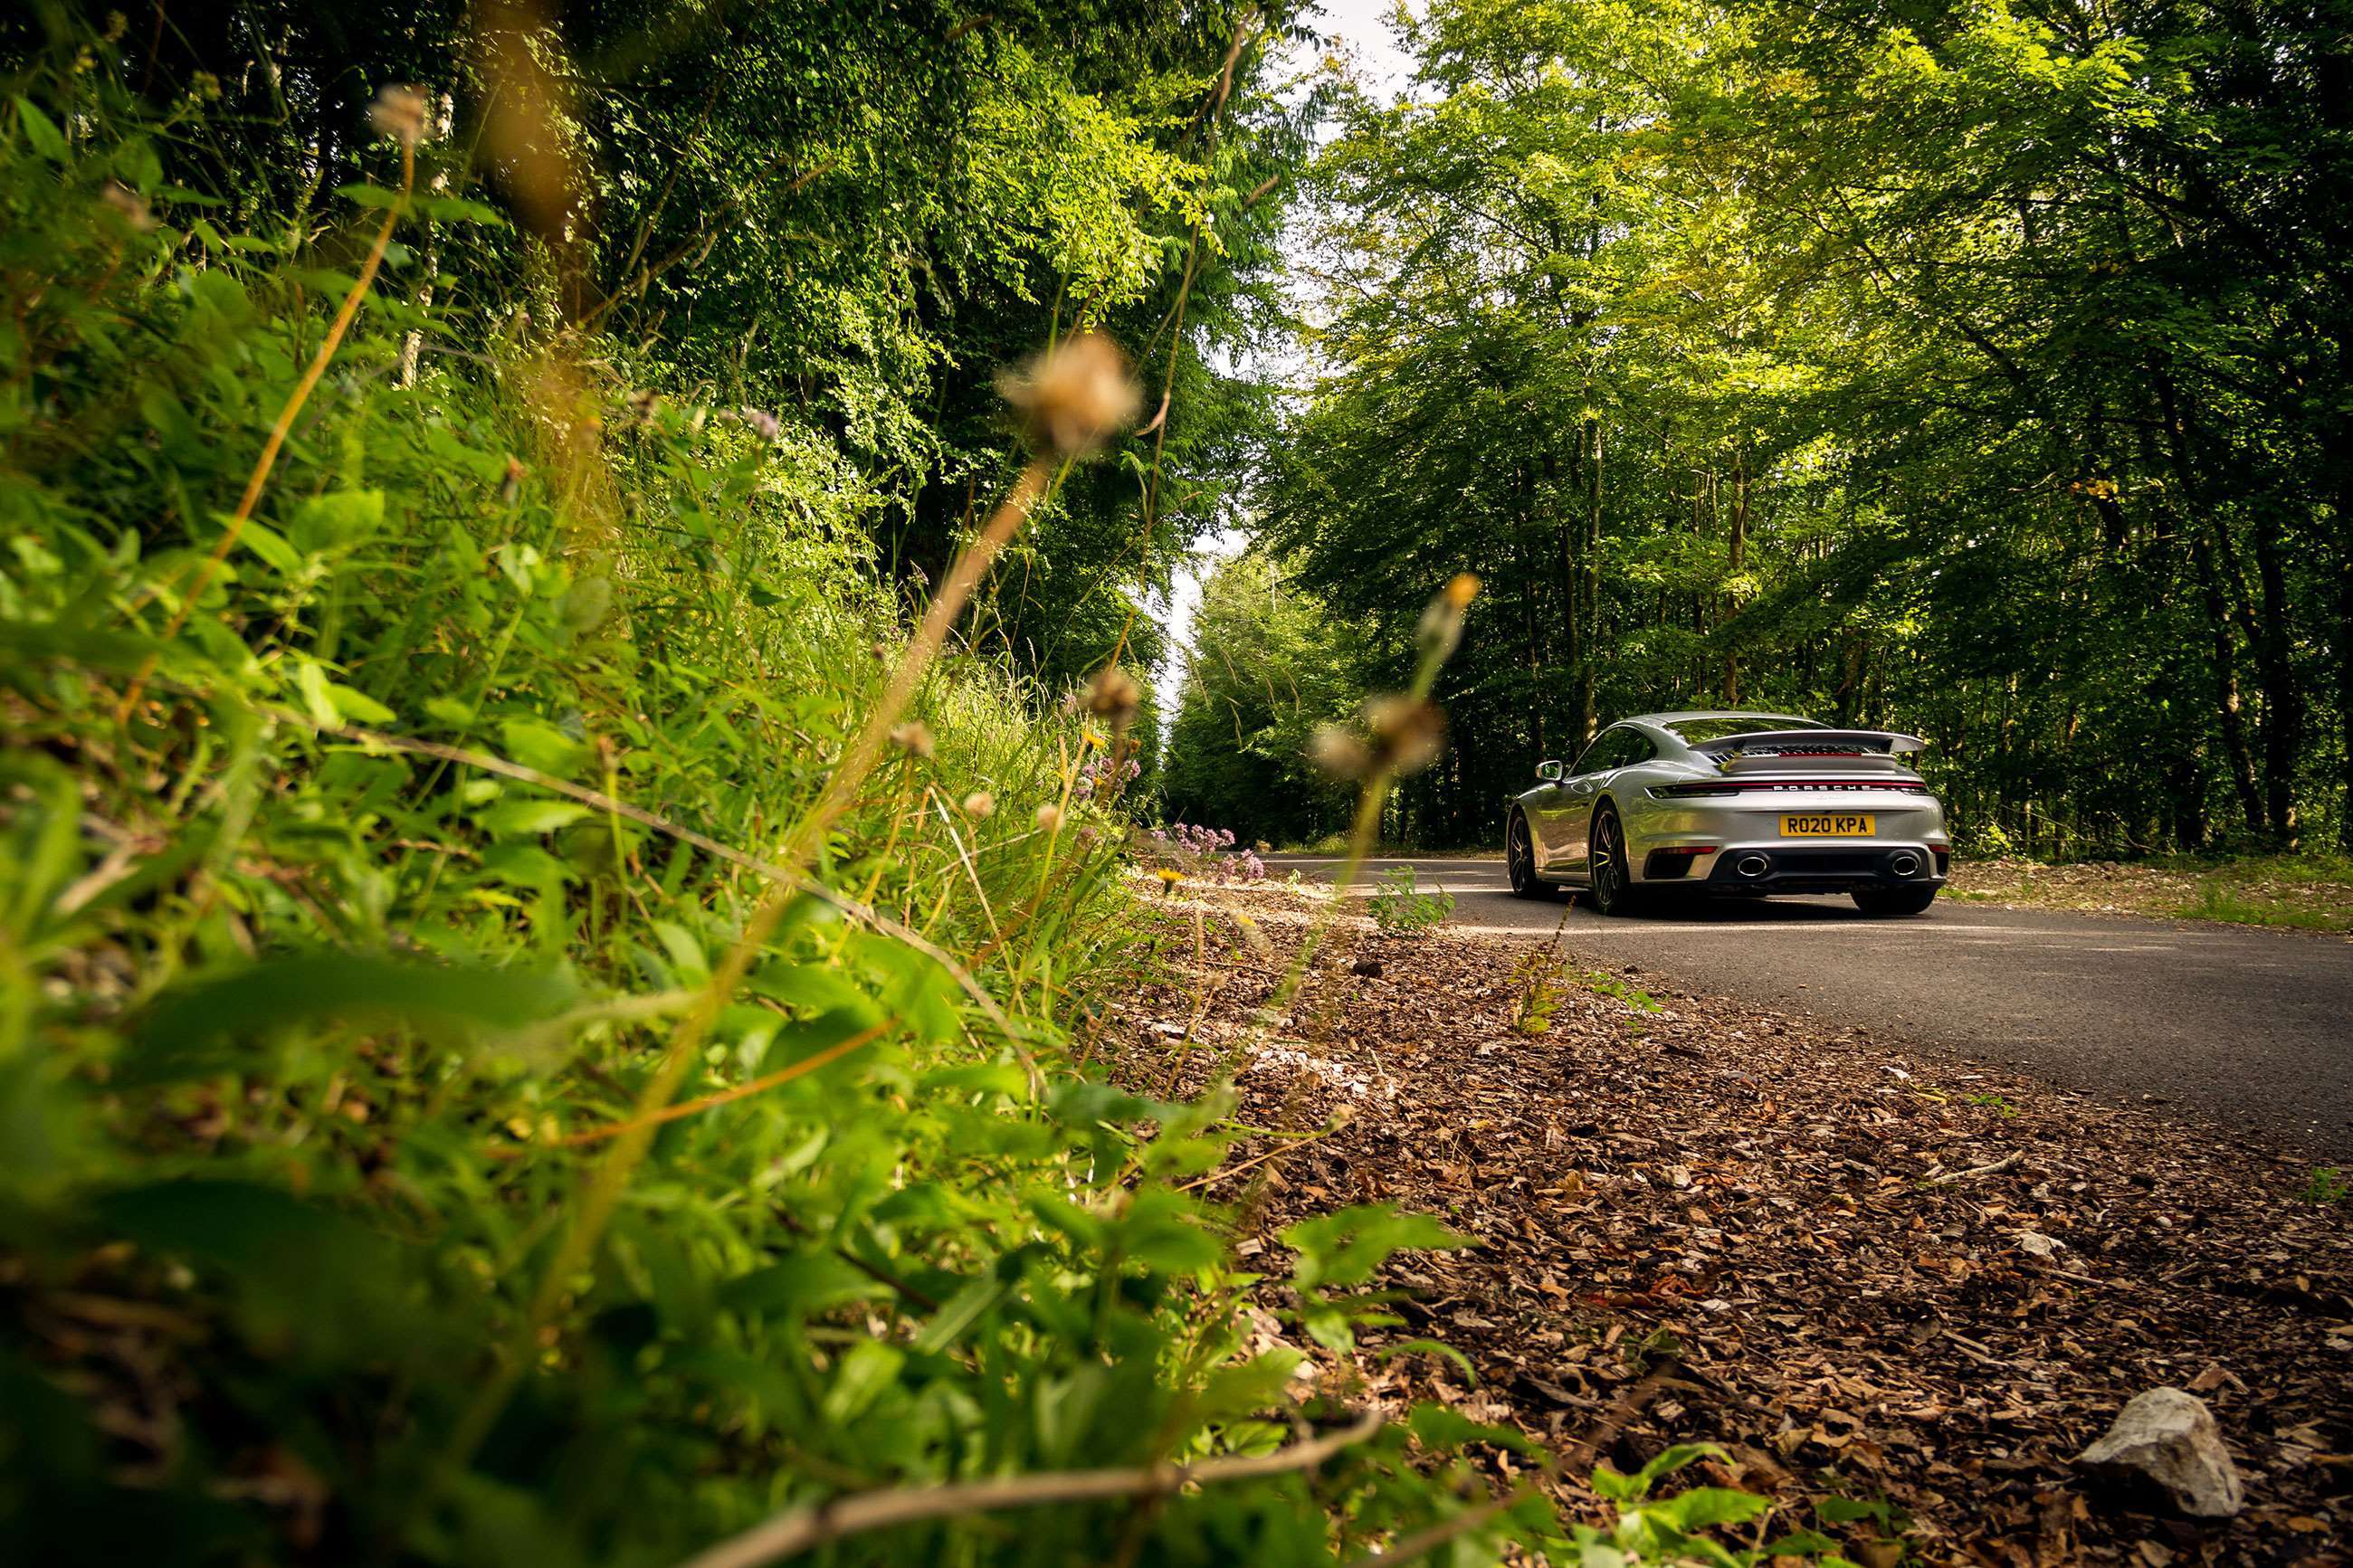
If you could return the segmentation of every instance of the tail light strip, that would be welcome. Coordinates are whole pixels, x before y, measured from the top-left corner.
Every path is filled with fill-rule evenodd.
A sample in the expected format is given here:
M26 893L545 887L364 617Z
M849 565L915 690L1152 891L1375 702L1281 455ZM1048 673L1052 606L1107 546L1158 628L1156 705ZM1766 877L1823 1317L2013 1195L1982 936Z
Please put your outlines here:
M1734 795L1746 792L1800 791L1805 792L1839 791L1926 793L1928 787L1924 782L1910 780L1861 781L1844 779L1807 781L1715 781L1653 786L1650 792L1654 797L1670 798Z

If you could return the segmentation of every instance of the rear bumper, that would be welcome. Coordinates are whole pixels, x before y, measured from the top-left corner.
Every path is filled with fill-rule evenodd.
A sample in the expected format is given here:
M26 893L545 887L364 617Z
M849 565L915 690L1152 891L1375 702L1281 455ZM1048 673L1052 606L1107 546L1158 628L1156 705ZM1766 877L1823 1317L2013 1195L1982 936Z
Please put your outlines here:
M1673 847L1654 848L1644 858L1641 880L1645 886L1683 887L1713 894L1745 895L1848 892L1862 888L1942 886L1949 870L1949 849L1939 843L1881 843L1832 846L1768 844L1727 847L1704 855L1678 854Z

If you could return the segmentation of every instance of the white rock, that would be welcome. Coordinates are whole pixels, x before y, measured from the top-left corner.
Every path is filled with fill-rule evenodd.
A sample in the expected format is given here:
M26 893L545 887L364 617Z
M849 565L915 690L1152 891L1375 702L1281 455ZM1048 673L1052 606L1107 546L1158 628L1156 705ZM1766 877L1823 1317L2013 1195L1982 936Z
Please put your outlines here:
M2016 1237L2020 1250L2036 1258L2051 1258L2065 1244L2049 1236L2031 1230L2021 1230Z
M2137 1395L2124 1407L2107 1432L2077 1458L2078 1466L2105 1474L2143 1477L2163 1489L2184 1514L2220 1519L2237 1515L2244 1505L2240 1480L2210 1409L2200 1399L2180 1389L2163 1385Z

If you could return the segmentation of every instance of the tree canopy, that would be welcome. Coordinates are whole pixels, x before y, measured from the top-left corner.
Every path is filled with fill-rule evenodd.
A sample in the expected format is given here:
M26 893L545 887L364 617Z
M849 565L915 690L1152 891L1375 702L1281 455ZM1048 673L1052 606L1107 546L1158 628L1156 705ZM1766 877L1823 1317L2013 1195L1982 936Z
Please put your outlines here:
M1958 821L1984 839L2077 853L2343 834L2353 685L2353 311L2345 5L2052 3L1713 5L1643 0L1569 5L1437 0L1409 17L1419 74L1397 103L1351 95L1316 165L1309 339L1316 378L1266 457L1263 531L1306 591L1374 639L1373 683L1398 679L1413 614L1450 573L1474 570L1488 584L1467 645L1440 686L1454 740L1446 765L1409 787L1401 826L1429 840L1493 839L1503 797L1612 716L1732 702L1918 730Z

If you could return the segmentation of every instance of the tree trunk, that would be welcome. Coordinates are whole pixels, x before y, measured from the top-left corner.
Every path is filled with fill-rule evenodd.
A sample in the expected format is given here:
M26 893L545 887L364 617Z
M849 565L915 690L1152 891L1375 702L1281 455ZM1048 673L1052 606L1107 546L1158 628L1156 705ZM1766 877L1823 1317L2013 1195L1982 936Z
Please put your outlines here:
M2247 741L2230 623L2212 553L2202 534L2193 534L2191 555L2200 584L2210 632L2219 722L2236 794L2249 831L2259 836L2265 831L2264 806L2256 784L2251 752Z
M1605 492L1603 476L1604 441L1602 426L1598 417L1588 417L1585 424L1588 438L1588 501L1581 567L1585 647L1576 668L1577 742L1579 748L1590 741L1597 729L1595 654L1599 645L1599 605L1600 588L1599 541Z

